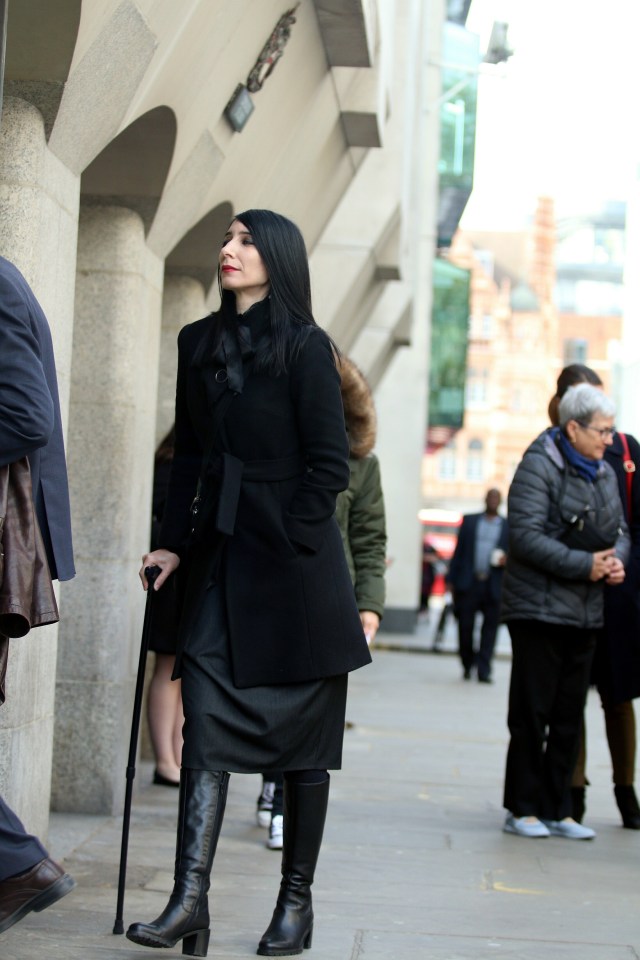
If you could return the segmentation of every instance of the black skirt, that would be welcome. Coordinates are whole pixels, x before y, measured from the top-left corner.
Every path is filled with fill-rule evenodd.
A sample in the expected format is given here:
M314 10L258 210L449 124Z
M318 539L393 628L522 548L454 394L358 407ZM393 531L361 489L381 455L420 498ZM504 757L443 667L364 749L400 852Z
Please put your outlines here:
M339 769L341 765L347 693L347 675L299 683L253 687L237 689L232 681L225 607L221 587L213 586L206 591L183 655L181 672L182 694L185 719L182 763L186 768L248 773L263 773L312 769Z

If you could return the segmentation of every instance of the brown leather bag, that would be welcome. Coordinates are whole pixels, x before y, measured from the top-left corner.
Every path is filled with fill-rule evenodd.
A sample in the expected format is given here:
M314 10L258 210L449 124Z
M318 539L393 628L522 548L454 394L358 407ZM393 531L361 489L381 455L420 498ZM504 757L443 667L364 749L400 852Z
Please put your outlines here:
M9 639L25 636L32 627L53 623L59 620L57 605L41 533L37 519L33 500L29 460L25 457L15 463L0 467L0 703L4 702L4 683L6 672Z

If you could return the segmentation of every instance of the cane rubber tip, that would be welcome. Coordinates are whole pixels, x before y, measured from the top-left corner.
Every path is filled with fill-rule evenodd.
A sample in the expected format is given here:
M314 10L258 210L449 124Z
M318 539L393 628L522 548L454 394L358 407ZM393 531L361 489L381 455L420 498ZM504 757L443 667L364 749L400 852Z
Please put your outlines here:
M124 932L124 926L122 920L116 920L114 925L113 932L114 935L122 935Z

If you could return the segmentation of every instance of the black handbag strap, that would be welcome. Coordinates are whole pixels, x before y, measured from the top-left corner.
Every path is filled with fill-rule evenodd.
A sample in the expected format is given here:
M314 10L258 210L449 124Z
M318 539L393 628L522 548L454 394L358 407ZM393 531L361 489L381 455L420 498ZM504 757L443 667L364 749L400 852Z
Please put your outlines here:
M569 477L569 463L563 456L564 466L559 496L558 506L561 519L567 526L567 530L571 529L578 519L578 515L574 513L571 517L567 518L564 513L564 506L565 498Z
M626 436L623 432L618 432L623 448L623 468L625 472L627 503L627 519L628 525L631 525L632 519L632 497L633 475L636 470L636 464L631 456L628 441Z

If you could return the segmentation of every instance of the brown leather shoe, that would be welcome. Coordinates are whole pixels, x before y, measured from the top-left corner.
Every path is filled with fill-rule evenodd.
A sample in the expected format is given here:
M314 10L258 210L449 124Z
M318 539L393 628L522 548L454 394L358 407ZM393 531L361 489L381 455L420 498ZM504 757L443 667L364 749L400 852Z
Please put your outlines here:
M25 873L0 881L0 933L4 932L32 911L40 912L62 898L75 887L75 880L69 875L51 858L45 858Z

